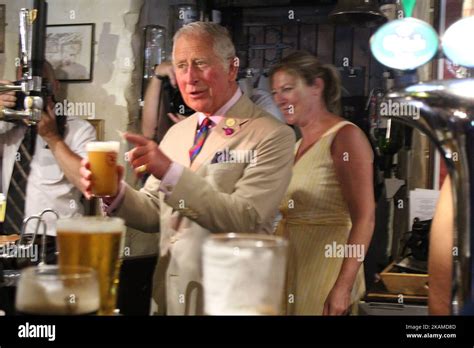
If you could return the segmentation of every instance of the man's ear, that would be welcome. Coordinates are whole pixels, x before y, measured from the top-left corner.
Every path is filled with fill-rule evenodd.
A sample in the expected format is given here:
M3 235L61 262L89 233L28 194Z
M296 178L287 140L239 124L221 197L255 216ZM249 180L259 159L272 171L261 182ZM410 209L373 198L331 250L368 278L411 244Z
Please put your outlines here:
M231 59L229 69L229 81L235 81L237 78L238 71L240 63L239 58L237 57L233 57L235 58Z

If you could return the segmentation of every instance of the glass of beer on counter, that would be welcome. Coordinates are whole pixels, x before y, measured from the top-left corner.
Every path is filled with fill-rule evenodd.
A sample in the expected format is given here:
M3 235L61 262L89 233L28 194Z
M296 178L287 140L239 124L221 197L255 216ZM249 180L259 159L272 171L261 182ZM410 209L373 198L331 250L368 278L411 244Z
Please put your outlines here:
M58 259L59 266L80 266L91 267L95 269L98 275L100 291L100 306L99 315L113 315L116 308L116 304L122 253L123 249L125 224L121 218L100 217L89 216L91 217L76 217L63 219L59 219L57 223L57 242L59 254Z
M92 173L92 195L96 197L107 197L116 196L118 188L117 159L120 146L119 141L108 141L106 142L91 142L86 145L86 147L90 164L90 169Z
M98 279L95 270L89 267L71 266L43 265L44 266L30 267L22 270L17 287L15 303L16 312L20 315L93 315L97 314L100 304L100 296Z

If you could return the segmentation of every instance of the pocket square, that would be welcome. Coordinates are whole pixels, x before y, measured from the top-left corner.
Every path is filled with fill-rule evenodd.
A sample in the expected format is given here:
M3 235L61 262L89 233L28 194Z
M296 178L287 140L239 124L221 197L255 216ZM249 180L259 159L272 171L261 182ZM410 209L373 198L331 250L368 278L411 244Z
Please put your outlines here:
M216 152L211 162L211 164L224 163L232 161L232 156L227 148L226 150L221 150Z

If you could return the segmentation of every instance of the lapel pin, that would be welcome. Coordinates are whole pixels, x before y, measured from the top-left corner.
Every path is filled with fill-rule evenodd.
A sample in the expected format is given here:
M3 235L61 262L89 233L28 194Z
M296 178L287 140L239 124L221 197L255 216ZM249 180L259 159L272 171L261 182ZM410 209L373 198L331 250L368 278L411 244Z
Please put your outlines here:
M227 127L233 127L236 123L235 119L231 118L227 118L225 123Z
M231 118L227 118L225 122L226 127L223 128L225 135L229 136L233 134L235 131L234 127L236 124L236 123L235 119Z

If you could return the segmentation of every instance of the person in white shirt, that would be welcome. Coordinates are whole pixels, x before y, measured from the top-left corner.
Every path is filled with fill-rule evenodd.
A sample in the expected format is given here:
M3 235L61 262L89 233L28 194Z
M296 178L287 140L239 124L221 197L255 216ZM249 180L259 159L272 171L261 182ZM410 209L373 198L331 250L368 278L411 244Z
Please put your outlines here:
M84 207L81 202L82 194L77 188L80 180L79 170L81 160L86 154L85 144L96 139L96 133L94 127L88 122L79 118L62 115L55 115L53 98L49 98L47 102L47 111L42 113L42 117L37 126L37 134L34 152L32 157L26 190L25 207L25 217L40 213L46 208L54 209L61 217L68 217L84 214ZM11 123L0 121L1 186L0 188L6 197L11 184L11 178L18 150L27 129L25 125L18 123ZM59 84L49 63L45 63L43 77L52 84L53 95L57 95ZM11 108L15 107L16 99L14 93L0 94L0 105ZM44 218L47 222L47 236L56 236L55 223L56 219L53 214L45 214ZM18 233L18 231L4 230L5 234ZM33 233L33 223L26 233ZM10 81L0 81L5 83Z

